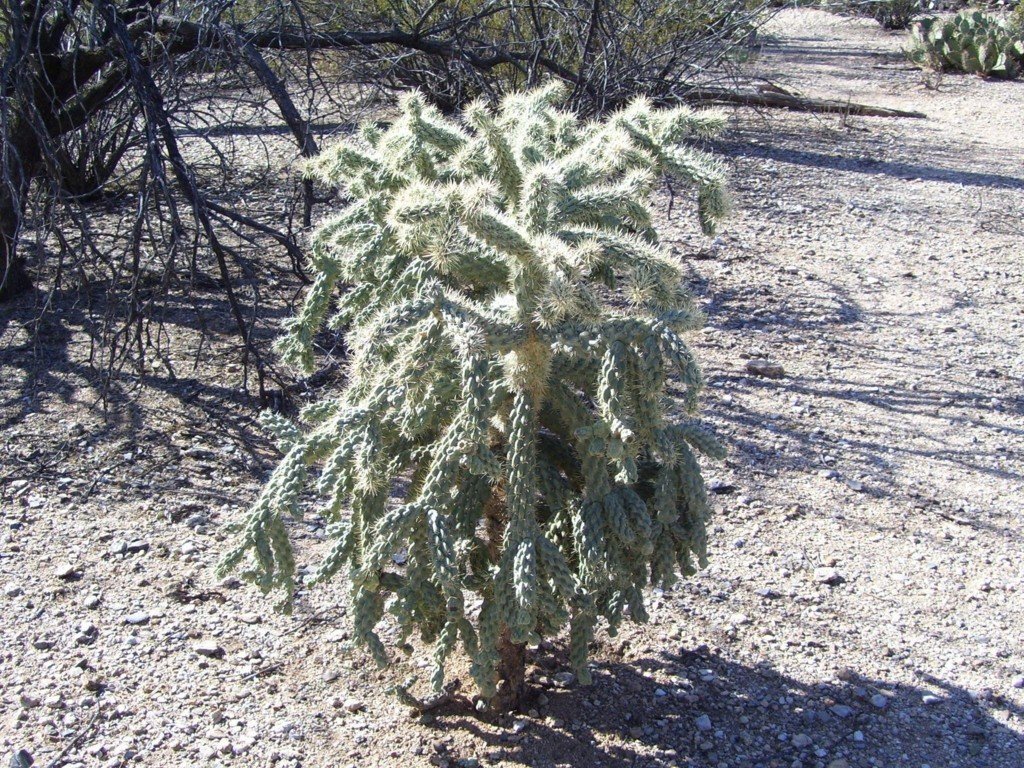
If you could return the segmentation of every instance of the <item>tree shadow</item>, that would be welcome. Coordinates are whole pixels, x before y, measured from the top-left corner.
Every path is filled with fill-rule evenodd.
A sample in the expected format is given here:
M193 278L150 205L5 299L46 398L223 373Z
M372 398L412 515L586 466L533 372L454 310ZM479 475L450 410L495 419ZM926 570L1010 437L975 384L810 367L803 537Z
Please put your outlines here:
M887 764L1007 768L1018 766L1024 738L992 715L994 709L1017 720L1024 714L1018 706L991 692L970 692L936 678L923 678L919 686L892 683L852 670L843 670L841 681L822 669L813 674L821 683L790 677L763 663L745 664L703 647L694 652L664 653L596 663L592 688L534 688L534 699L541 689L550 702L539 718L531 718L519 733L513 728L494 734L463 712L439 718L436 728L441 732L467 731L476 737L474 746L447 748L443 757L452 766L482 757L498 764L554 768L558 766L601 766L616 768L729 765L744 768L797 765L822 766L841 758L852 768Z

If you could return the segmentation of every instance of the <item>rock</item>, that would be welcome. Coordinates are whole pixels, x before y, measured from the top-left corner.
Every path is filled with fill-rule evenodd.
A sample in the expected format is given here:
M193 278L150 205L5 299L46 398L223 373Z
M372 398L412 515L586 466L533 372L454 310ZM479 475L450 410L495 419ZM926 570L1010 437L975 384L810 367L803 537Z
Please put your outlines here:
M151 617L149 613L145 611L139 611L128 615L124 619L124 623L134 626L139 626L149 624Z
M856 492L864 492L864 486L862 482L858 480L854 479L847 479L846 484L850 489Z
M830 708L833 714L840 718L846 718L852 715L853 711L852 708L846 705L836 704Z
M888 702L888 698L884 695L879 693L880 694L875 694L870 697L870 701L872 705L879 709L883 709L887 706Z
M196 654L209 658L222 658L225 654L225 650L213 640L202 640L194 645L193 649Z
M791 743L798 749L803 749L809 747L813 742L811 738L805 734L799 733L792 737Z
M713 480L708 485L708 490L712 493L719 495L725 495L734 493L737 489L736 485L720 480Z
M863 742L865 739L864 733L860 730L856 730L853 734L853 740L856 742Z
M365 703L361 700L356 698L348 698L343 702L343 707L347 712L354 713L364 710L366 707Z
M58 564L54 569L54 575L59 579L67 581L73 580L80 575L77 569L70 563L65 561Z
M150 548L150 544L143 540L133 540L126 545L126 551L133 554L148 551Z
M827 768L850 768L849 762L844 758L839 758L832 761L828 764Z
M695 721L695 725L700 732L709 732L714 728L710 717L706 714L701 714Z
M19 698L19 702L22 707L26 709L36 708L41 705L41 700L35 697L22 693Z
M814 569L813 577L814 581L818 583L833 586L843 583L845 579L834 567L819 567Z
M741 613L735 613L730 616L730 623L740 626L752 624L750 617L745 614Z
M1021 689L1024 688L1024 675L1019 675L1013 679L1011 684L1013 688Z
M922 703L928 705L932 705L937 704L941 702L941 698L935 695L927 694L922 696Z
M14 598L20 596L23 592L22 588L18 584L12 583L7 583L4 588L4 595L8 598Z
M575 678L574 674L571 672L559 672L553 676L554 683L560 687L566 687L572 684Z
M31 768L35 762L33 757L27 750L21 749L14 753L11 757L9 764L11 768Z
M102 599L100 595L95 593L87 596L86 597L83 602L84 607L88 609L96 609L100 604Z
M111 556L116 556L125 554L128 549L128 542L124 540L114 540L108 548L107 553Z
M748 373L766 378L779 379L785 377L785 370L781 365L764 359L751 359L746 362L745 368Z

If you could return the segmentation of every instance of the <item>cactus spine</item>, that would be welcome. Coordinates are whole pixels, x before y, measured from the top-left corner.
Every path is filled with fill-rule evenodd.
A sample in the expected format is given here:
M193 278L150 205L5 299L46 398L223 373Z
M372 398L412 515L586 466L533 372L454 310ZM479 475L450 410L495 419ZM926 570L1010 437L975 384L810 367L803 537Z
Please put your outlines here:
M299 513L298 498L315 466L332 545L315 578L323 581L345 568L351 585L356 636L382 664L389 656L376 631L387 607L403 638L415 630L435 647L434 686L442 685L445 660L461 640L482 696L492 698L502 683L509 698L522 678L522 647L569 625L572 664L586 683L588 645L600 618L613 630L625 616L644 621L643 588L666 583L704 563L707 501L696 453L720 457L724 450L693 418L702 376L681 334L702 324L677 267L659 244L648 199L665 173L696 187L700 223L710 233L726 210L723 169L711 156L682 145L686 138L712 136L724 126L721 114L680 108L657 111L643 99L600 122L584 122L558 108L561 88L551 86L508 98L496 111L474 103L458 121L444 118L414 93L402 99L400 117L384 131L371 125L325 152L309 169L315 177L345 190L351 202L320 227L311 250L316 279L279 348L285 360L309 370L313 361L311 341L323 322L348 329L351 357L346 385L334 399L306 408L295 425L275 416L267 421L286 454L247 517L240 543L222 564L229 569L250 555L255 567L249 575L265 589L294 590L294 557L282 519ZM674 372L683 394L679 410L665 394L666 380ZM395 567L391 557L401 547L408 549L405 565Z

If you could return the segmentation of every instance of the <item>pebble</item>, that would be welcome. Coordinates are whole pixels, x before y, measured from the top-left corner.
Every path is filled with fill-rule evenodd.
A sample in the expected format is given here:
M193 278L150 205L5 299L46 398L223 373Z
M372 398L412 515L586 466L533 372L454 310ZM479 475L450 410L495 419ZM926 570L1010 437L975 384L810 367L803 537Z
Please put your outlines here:
M710 717L706 714L702 714L695 720L695 724L698 730L702 732L709 732L714 728Z
M1019 675L1013 679L1012 683L1012 687L1019 689L1024 689L1024 675Z
M14 598L22 594L23 592L22 588L17 584L13 583L7 583L4 588L4 595L8 598Z
M942 699L939 697L931 694L927 694L922 696L922 703L929 705L933 705L939 703Z
M193 646L194 652L199 655L210 658L222 658L225 654L224 649L212 640L201 640Z
M856 730L853 734L853 740L857 742L863 742L865 739L864 733L860 730Z
M852 708L846 705L836 704L829 709L839 718L846 718L853 714Z
M363 701L355 698L347 698L343 704L343 708L350 713L355 713L364 710L366 705Z
M140 612L135 612L125 617L124 622L129 625L138 626L148 624L151 618L150 614L145 611L138 611Z
M845 579L838 570L832 567L819 567L814 569L813 577L815 582L826 585L833 586L843 583Z
M888 698L882 694L875 694L871 696L870 701L872 705L879 709L883 709L887 706L888 702Z
M555 684L560 687L566 687L572 684L575 678L574 674L571 672L561 672L554 675L553 678Z
M45 637L40 637L33 641L32 644L33 648L43 651L53 649L57 643L53 640Z
M804 733L794 735L791 741L794 747L801 749L808 747L813 743L812 739Z
M751 359L746 362L745 368L748 373L766 378L779 379L785 377L785 371L782 365L763 359Z
M70 562L62 562L57 565L54 570L54 575L59 579L66 580L70 580L76 577L78 573L75 567Z

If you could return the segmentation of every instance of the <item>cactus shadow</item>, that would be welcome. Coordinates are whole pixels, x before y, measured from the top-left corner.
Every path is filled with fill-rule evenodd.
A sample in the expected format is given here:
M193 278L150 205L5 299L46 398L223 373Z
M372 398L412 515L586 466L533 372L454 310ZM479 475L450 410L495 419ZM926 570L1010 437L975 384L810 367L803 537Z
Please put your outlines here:
M439 719L436 729L473 736L468 746L462 738L444 754L449 765L472 764L522 765L543 768L586 766L616 768L730 765L748 768L795 765L816 766L844 758L851 768L880 764L937 765L995 768L1018 766L1024 739L1020 730L1024 710L992 691L970 692L935 677L922 678L919 685L890 683L855 670L845 670L837 680L833 670L820 670L800 680L763 663L745 664L703 646L694 652L664 653L596 662L593 686L545 690L550 704L525 729L490 732L471 717L457 714ZM1001 720L1016 724L1016 731Z

